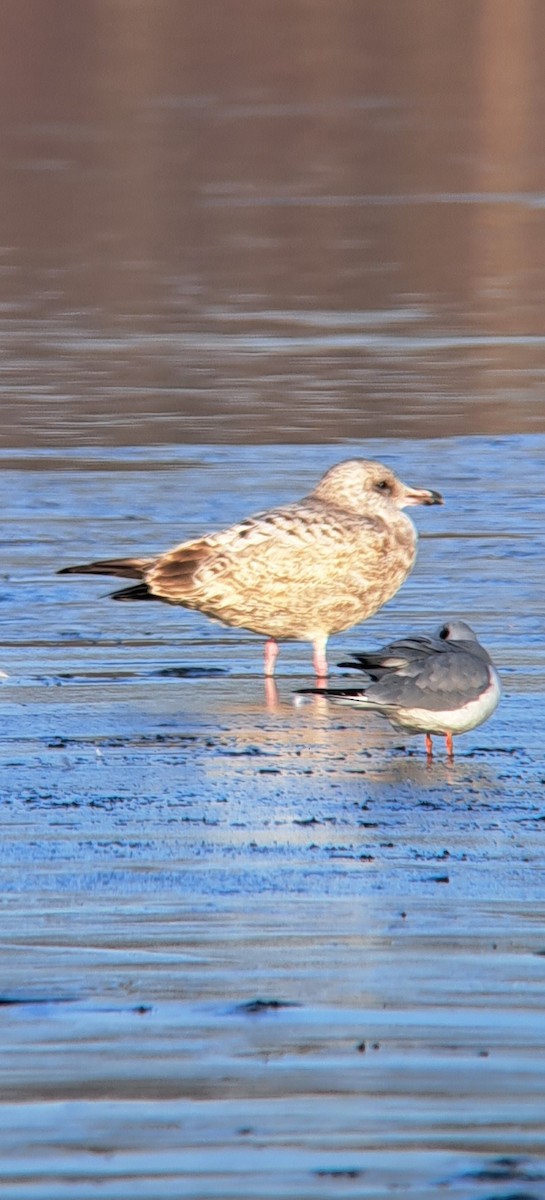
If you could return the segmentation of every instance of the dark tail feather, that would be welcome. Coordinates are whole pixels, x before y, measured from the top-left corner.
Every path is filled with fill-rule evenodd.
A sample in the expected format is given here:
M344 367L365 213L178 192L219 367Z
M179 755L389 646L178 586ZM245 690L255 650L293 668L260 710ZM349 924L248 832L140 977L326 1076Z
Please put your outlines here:
M151 593L146 583L143 582L138 585L122 589L110 594L110 598L121 601L155 601L160 599Z
M125 578L141 579L143 574L153 560L142 560L126 559L124 560L105 560L79 565L66 567L59 570L57 574L86 573L104 575L113 575Z

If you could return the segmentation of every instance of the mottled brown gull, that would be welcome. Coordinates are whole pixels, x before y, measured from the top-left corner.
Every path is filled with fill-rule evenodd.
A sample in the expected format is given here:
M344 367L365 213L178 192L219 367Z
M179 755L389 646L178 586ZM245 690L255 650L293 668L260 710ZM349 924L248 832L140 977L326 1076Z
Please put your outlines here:
M445 734L447 755L453 758L453 736L476 728L490 717L499 703L501 692L499 677L489 655L467 623L460 619L445 622L432 637L418 635L410 636L391 643L377 651L354 654L354 660L338 664L363 672L367 679L358 687L310 690L334 702L376 713L387 718L394 728L425 733L427 755L430 760L433 752L432 734Z
M61 573L109 574L141 580L137 585L112 593L114 600L157 600L194 609L229 626L239 627L266 636L265 675L273 675L279 639L309 641L313 644L315 673L321 678L327 675L326 646L329 635L345 630L371 616L396 593L414 566L417 544L416 528L403 510L406 506L442 504L439 492L406 486L382 463L355 458L333 466L304 499L255 514L233 526L181 544L155 558L105 560L62 569Z

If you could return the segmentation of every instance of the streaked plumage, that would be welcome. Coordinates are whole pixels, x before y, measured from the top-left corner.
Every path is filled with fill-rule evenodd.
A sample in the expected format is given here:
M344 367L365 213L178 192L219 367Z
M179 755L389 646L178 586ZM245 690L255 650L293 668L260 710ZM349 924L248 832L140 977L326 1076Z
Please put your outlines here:
M396 728L425 733L428 757L432 754L432 734L445 734L448 756L453 754L452 736L473 729L488 719L498 705L501 691L499 679L490 657L469 625L460 620L447 621L432 637L415 635L392 642L376 652L355 654L353 660L338 665L363 671L370 682L359 687L335 689L312 689L334 702L376 712L385 717Z
M110 574L142 581L112 594L116 600L159 600L199 611L227 625L245 628L268 638L265 654L265 674L273 675L278 639L304 640L313 643L315 671L320 677L327 674L325 647L330 634L343 631L372 615L395 594L415 564L417 540L416 529L402 509L412 504L442 504L439 492L406 487L384 464L355 458L335 465L322 478L311 493L300 501L258 513L224 530L186 542L154 558L107 560L63 569L60 573Z

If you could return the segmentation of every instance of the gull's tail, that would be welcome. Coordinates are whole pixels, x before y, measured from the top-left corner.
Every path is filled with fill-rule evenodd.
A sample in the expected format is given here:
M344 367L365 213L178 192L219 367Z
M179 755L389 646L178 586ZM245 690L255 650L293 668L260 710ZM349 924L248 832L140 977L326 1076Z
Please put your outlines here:
M59 570L57 574L85 574L108 575L140 580L137 585L119 590L109 595L116 600L128 601L153 600L158 599L150 591L143 577L148 569L153 565L154 559L120 559L118 560L101 560L86 564L66 567Z
M57 574L69 574L73 573L109 575L141 580L146 572L155 560L149 559L118 559L116 560L101 560L86 564L65 567L59 570Z

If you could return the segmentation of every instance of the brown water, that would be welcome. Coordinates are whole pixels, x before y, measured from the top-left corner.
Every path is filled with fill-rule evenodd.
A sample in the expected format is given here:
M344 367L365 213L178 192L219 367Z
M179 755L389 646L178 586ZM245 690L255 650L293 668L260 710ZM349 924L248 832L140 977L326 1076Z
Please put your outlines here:
M123 0L3 0L0 48L1 196L1 445L93 445L162 442L321 442L341 438L544 432L545 320L545 76L543 68L545 9L533 0L402 0L155 0L151 3Z
M384 1200L397 1194L428 1200L545 1200L545 814L543 744L545 665L543 610L545 410L543 67L545 9L533 1L231 0L4 0L0 5L0 229L0 499L3 516L1 683L0 992L0 1189L2 1200L294 1200ZM327 466L352 453L384 458L409 482L441 489L447 505L415 514L422 537L416 570L402 590L366 627L331 640L331 661L410 630L429 632L448 615L469 619L499 665L505 696L490 723L458 739L456 761L426 765L421 739L395 733L377 718L293 702L294 690L311 682L309 647L282 648L276 704L264 696L261 641L162 605L111 605L106 580L56 576L57 567L89 558L154 550L307 491Z

